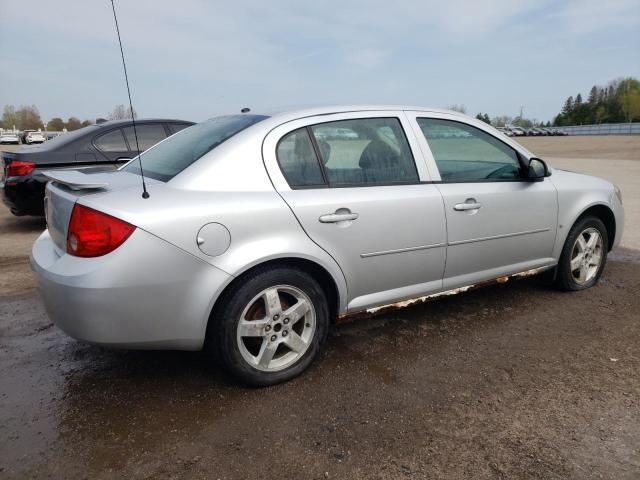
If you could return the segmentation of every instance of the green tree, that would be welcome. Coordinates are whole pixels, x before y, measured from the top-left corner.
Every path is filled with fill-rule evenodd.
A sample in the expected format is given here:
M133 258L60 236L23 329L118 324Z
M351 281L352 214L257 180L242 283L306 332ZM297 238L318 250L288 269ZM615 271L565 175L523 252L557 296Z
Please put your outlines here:
M602 123L606 118L607 114L606 107L602 104L597 104L599 105L595 108L594 115L594 120L596 124Z
M34 130L43 128L44 126L37 108L35 105L28 106L23 105L19 109L15 111L15 124L17 129L21 130L30 129Z
M63 120L62 119L58 117L53 117L47 124L47 130L54 131L61 131L65 128L65 124Z
M12 129L17 126L17 118L15 108L13 105L5 105L3 111L2 120L2 124L3 128L8 129Z
M489 114L486 114L478 113L475 118L480 120L490 125L491 125L491 121L488 115Z
M455 111L464 114L466 114L466 107L463 105L453 104L455 105L448 106L449 110Z
M71 117L67 120L66 125L65 125L68 131L72 131L81 128L81 123L79 119L75 117Z
M599 94L598 87L594 85L591 90L588 98L588 102L591 106L595 106L598 102Z
M619 99L620 105L623 113L624 113L626 122L631 122L635 119L640 117L640 90L631 90L626 93L622 94Z

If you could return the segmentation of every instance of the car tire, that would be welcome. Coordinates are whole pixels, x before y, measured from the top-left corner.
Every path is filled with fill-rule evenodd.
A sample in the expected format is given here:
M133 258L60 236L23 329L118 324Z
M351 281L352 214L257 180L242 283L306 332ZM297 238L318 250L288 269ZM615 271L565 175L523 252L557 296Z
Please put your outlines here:
M603 272L606 263L608 248L608 237L607 230L604 224L598 217L586 216L575 223L569 233L562 250L556 273L555 283L558 288L565 291L577 291L589 288L596 284Z
M226 371L246 386L263 387L287 381L301 374L316 358L327 336L329 325L329 312L327 300L323 289L315 279L300 269L288 267L268 267L255 270L237 280L224 292L214 308L207 330L206 349L215 355Z

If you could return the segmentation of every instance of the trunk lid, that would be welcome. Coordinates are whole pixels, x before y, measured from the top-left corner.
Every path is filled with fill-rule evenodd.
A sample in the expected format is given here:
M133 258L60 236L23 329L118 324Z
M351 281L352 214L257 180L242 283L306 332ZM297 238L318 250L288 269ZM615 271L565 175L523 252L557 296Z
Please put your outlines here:
M59 254L66 252L66 246L69 223L74 206L79 199L85 196L93 194L119 190L127 188L141 188L141 176L130 173L119 171L88 174L77 171L46 171L42 173L50 179L45 190L44 208L46 220L50 235L56 246L59 250ZM147 179L147 185L164 183L153 179Z

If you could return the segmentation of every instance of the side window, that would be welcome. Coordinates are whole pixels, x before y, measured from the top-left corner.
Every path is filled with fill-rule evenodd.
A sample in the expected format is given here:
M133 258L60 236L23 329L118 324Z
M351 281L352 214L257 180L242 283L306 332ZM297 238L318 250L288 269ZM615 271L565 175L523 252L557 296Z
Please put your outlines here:
M324 186L324 181L320 167L310 138L306 128L301 128L288 134L279 141L276 153L278 162L283 173L289 185L293 187L316 186Z
M174 134L182 130L191 126L190 124L182 123L169 123L168 125L171 133Z
M98 149L104 152L124 152L128 151L121 129L117 129L98 137L95 141L95 144Z
M408 183L418 183L419 179L414 160L406 137L398 119L394 118L365 118L332 122L315 125L310 127L318 147L329 186Z
M138 144L141 151L143 151L149 148L165 138L166 138L166 134L163 125L158 123L159 124L136 124L136 129L138 140ZM133 126L124 128L126 138L131 150L136 152L136 143Z
M479 129L460 122L438 119L418 118L417 122L428 143L443 181L451 183L493 180L521 180L521 168L516 151L491 135Z

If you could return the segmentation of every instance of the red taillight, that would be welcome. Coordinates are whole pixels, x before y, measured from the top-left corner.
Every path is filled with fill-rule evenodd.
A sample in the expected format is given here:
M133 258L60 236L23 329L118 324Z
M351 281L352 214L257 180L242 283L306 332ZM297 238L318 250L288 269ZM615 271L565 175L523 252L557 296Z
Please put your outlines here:
M36 164L31 162L19 161L14 160L7 166L6 177L21 176L26 175L31 172L36 168Z
M67 252L72 255L82 257L97 257L111 252L123 243L132 233L136 227L117 218L76 203L73 209L69 225L67 240Z

